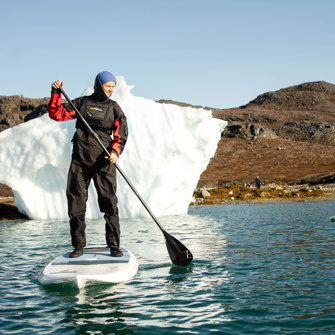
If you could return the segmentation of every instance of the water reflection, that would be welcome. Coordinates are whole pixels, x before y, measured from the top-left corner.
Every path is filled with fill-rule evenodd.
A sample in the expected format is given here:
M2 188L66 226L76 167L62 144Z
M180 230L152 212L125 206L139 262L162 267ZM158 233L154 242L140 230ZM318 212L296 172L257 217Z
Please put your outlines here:
M128 323L132 319L136 320L139 316L135 314L128 313L123 310L124 306L123 296L127 290L127 284L108 285L100 284L79 289L70 285L56 285L42 286L41 288L45 293L54 298L54 303L63 307L63 317L59 321L63 328L76 334L101 333L112 334L122 332L124 334L132 334L135 328Z
M186 268L172 265L167 252L163 235L150 218L126 220L121 220L122 244L130 249L137 257L140 265L138 274L130 282L119 285L100 285L88 286L81 290L71 287L44 287L38 283L37 278L42 268L55 257L71 248L67 221L31 221L9 224L0 228L0 262L1 330L7 333L25 331L42 334L128 334L187 333L206 334L214 332L225 334L279 334L284 328L289 332L313 332L317 328L325 333L335 332L334 285L335 266L333 261L335 254L334 230L335 224L328 219L335 213L335 203L317 204L305 204L262 206L220 206L192 208L188 215L159 218L163 227L192 251L195 260ZM88 241L91 245L104 243L104 220L89 220L87 224Z

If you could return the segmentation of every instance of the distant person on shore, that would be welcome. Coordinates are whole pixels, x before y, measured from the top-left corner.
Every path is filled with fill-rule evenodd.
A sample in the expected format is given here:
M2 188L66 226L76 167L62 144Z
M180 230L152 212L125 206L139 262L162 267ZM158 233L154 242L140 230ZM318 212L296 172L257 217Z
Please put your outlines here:
M67 187L68 213L70 220L70 229L74 250L70 253L69 258L80 257L83 253L83 249L86 245L85 225L86 202L88 198L88 189L92 178L98 195L98 202L100 210L104 215L105 220L106 242L111 251L111 256L120 258L123 254L120 248L120 230L116 191L116 170L115 165L126 144L128 132L126 117L118 104L110 99L116 84L116 79L113 74L107 71L103 71L96 76L93 95L81 97L72 100L74 104L91 127L98 135L104 145L110 152L110 157L106 155L96 140L69 104L62 104L61 95L62 81L58 80L52 83L51 99L48 106L49 115L52 120L61 121L76 119L76 131L72 140L73 144L72 158L68 176Z
M255 180L255 182L257 189L260 189L261 183L261 181L258 175Z

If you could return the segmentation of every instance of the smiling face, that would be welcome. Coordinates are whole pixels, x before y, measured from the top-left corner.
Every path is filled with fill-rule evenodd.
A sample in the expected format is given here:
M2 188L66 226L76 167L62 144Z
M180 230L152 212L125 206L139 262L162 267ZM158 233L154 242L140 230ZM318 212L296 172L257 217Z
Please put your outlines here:
M102 83L102 87L106 95L109 97L111 96L115 87L116 83L113 81L109 81L107 82L103 84Z

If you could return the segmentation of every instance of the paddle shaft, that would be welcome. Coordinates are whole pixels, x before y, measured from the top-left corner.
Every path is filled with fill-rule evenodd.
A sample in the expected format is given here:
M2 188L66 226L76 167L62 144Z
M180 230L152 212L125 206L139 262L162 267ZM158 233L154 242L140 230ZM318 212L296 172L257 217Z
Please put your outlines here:
M118 171L124 179L135 194L147 211L163 233L167 231L163 228L156 217L148 206L144 200L127 177L123 171L118 165L119 164L115 163L115 166ZM110 153L101 141L99 137L94 131L88 123L75 106L68 96L61 87L60 89L63 95L72 107L93 136L97 141L108 157L111 155Z

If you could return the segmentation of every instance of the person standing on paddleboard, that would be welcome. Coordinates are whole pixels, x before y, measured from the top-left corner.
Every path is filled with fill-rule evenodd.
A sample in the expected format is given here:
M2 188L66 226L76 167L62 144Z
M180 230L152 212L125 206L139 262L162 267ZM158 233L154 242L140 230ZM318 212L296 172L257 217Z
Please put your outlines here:
M88 196L88 188L92 178L98 195L99 210L104 213L106 234L106 242L111 251L112 257L120 257L124 254L120 250L120 230L116 191L116 171L114 163L116 163L125 146L128 135L127 119L117 102L110 99L116 84L116 79L114 75L106 70L96 75L93 95L82 97L71 100L87 122L100 138L104 145L111 153L109 158L70 105L61 103L61 90L63 83L60 79L52 83L51 99L48 105L49 117L54 120L61 121L76 119L76 131L72 140L73 144L72 160L69 171L66 191L68 202L68 213L70 220L70 227L72 242L74 249L70 254L71 258L80 257L86 244L85 227L86 204Z

